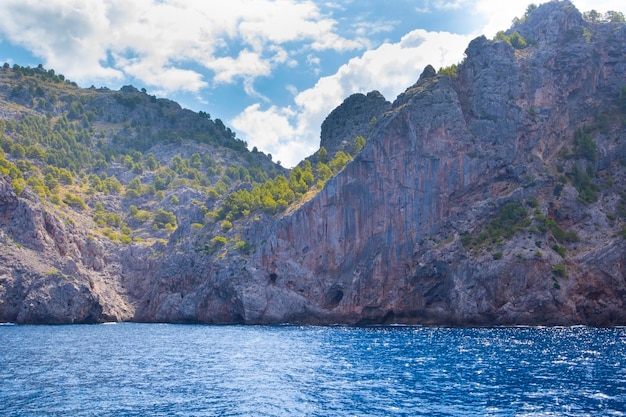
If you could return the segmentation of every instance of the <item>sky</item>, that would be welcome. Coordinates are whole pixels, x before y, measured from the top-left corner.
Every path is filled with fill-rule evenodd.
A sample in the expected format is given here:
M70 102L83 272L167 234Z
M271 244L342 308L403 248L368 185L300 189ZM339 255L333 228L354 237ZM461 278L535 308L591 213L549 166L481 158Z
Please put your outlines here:
M106 87L116 90L127 84L146 89L149 94L171 99L192 110L208 112L213 119L219 118L252 148L269 153L285 167L291 167L319 149L320 127L325 117L349 95L378 90L390 101L416 81L426 64L438 68L461 62L469 41L482 34L492 38L498 30L508 30L514 17L523 15L531 0L347 0L343 1L307 0L0 0L0 62L34 67L41 64L83 87ZM624 0L573 0L574 5L582 12L594 9L602 13L611 10L626 12Z

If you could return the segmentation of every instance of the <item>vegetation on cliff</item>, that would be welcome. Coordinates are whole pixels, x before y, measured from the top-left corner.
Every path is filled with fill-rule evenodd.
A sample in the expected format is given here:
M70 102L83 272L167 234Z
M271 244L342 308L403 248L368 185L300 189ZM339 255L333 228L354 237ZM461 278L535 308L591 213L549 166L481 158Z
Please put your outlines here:
M417 82L390 104L377 92L350 95L323 123L319 151L288 171L254 148L251 152L222 122L127 86L118 91L79 88L51 70L4 66L0 71L0 205L2 260L8 267L0 276L0 301L0 316L35 322L52 310L81 321L112 319L221 323L377 323L395 321L456 324L624 324L626 217L626 90L625 79L626 28L617 15L580 14L569 1L553 1L530 9L513 27L490 40L482 35L469 44L464 62L436 71L428 65ZM71 283L61 294L55 293L64 278Z
M51 69L5 65L0 70L0 99L7 117L0 119L0 173L10 176L18 194L29 188L44 202L55 206L90 213L94 222L94 232L125 243L152 241L176 230L176 212L188 210L191 205L199 206L204 217L195 224L211 225L220 220L223 230L230 230L234 221L258 210L273 215L281 212L308 193L308 199L351 159L351 155L339 150L330 159L323 147L312 160L305 160L290 172L271 162L271 157L255 150L248 151L246 143L236 138L235 134L218 119L212 120L206 112L195 113L182 109L175 103L149 95L130 86L114 91L92 88L83 90ZM355 149L360 150L364 144L364 137L356 139ZM193 199L180 202L180 194L194 195Z

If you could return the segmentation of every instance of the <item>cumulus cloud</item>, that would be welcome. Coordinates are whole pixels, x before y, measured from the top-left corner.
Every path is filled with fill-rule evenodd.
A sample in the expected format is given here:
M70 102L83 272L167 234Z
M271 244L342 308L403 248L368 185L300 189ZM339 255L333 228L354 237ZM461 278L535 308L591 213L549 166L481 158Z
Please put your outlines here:
M374 90L380 91L388 100L392 100L405 89L416 82L419 75L425 66L430 64L436 67L444 66L461 61L470 37L443 32L429 32L419 29L406 34L399 42L382 44L378 48L370 50L342 65L336 73L330 76L320 78L314 86L295 95L293 106L264 108L258 103L248 108L230 122L237 131L247 139L249 144L271 153L286 166L293 166L305 157L316 151L319 146L319 134L321 124L327 115L348 96L357 92L365 93Z
M621 0L574 0L573 2L578 9L582 12L590 11L591 10L595 10L601 13L604 13L611 10L626 13L626 4Z
M217 3L198 0L93 0L87 2L80 0L3 0L0 4L0 34L11 42L27 49L42 60L45 66L54 68L77 81L87 80L113 83L129 76L167 92L182 91L197 92L211 82L230 83L244 80L248 89L255 78L268 75L275 66L284 64L292 68L296 63L281 45L291 42L303 42L312 50L332 50L342 51L363 48L364 42L344 38L336 33L336 21L323 15L313 1L230 0ZM201 66L213 72L213 79L207 80L201 72L184 66L189 63ZM234 43L241 47L231 52L228 46Z
M265 110L260 110L260 104L256 103L248 107L232 121L232 125L237 129L240 127L245 127L249 133L254 135L254 143L250 146L256 146L271 153L273 149L277 149L286 143L287 139L293 137L295 133L295 129L292 123L292 119L297 114L288 107L280 108L276 106L271 106Z
M479 0L475 6L475 13L487 17L487 22L482 29L481 33L490 38L494 36L498 31L507 29L511 24L512 20L516 17L522 17L529 3L525 3L520 1L514 2L504 2L497 0ZM539 4L546 1L541 1L534 4Z
M108 31L108 23L99 17L105 14L106 9L102 3L89 3L78 1L67 1L62 8L53 2L39 2L30 0L0 2L0 30L6 39L31 51L38 56L44 58L47 66L61 69L67 74L75 76L83 71L89 74L91 78L110 80L119 79L124 75L118 70L100 65L100 61L106 60L107 54L106 46L100 44L94 44L90 41L101 36Z

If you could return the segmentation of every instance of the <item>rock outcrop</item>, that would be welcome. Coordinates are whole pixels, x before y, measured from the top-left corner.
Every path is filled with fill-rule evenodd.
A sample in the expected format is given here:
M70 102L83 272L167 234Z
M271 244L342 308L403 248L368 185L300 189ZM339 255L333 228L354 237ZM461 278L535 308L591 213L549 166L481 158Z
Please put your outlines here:
M115 251L107 247L108 243L87 235L80 225L82 219L67 218L63 221L60 213L43 206L39 199L24 193L18 198L9 177L0 177L0 239L3 249L0 257L0 318L4 321L23 323L88 323L130 320L135 312L123 288L123 277L118 273L120 265L136 263L134 259L124 261L113 258Z
M320 146L325 148L330 155L334 155L338 151L343 151L352 154L354 153L355 137L360 136L366 139L370 136L378 119L390 108L390 104L379 91L372 91L366 95L359 93L354 94L344 100L344 102L330 113L321 125Z
M626 28L623 24L587 23L569 2L552 2L541 6L514 28L531 46L517 50L507 41L492 41L480 36L469 45L456 77L438 76L432 67L426 68L417 83L406 90L378 120L365 148L313 199L271 226L251 226L246 237L255 242L256 250L249 256L228 255L220 261L197 263L193 272L169 271L144 299L145 308L137 310L142 320L266 323L382 323L397 322L466 325L523 324L574 324L609 325L626 323L626 242L615 209L626 178L623 160L626 133L618 100L626 75ZM330 115L323 127L322 144L338 150L337 138L351 137L369 116L349 109L353 102L365 102L364 96L352 96ZM595 202L583 202L573 176L577 169L592 172L602 190ZM592 134L599 158L576 153L576 131ZM520 223L500 233L496 221L511 207L519 207ZM169 263L192 262L194 257L169 257Z

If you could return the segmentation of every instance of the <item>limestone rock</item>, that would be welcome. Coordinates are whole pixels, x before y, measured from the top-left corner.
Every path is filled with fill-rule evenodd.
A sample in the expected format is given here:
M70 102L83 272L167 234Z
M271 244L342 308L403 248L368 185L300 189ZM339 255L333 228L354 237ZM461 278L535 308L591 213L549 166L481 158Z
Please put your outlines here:
M343 103L331 112L323 122L321 128L321 136L320 146L326 148L329 155L333 155L340 150L352 154L354 153L354 144L356 136L361 136L367 139L373 130L377 120L389 109L390 103L377 91L373 91L366 94L356 93L345 99Z
M201 286L192 286L186 291L201 291L206 303L220 303L221 319L235 316L247 323L379 323L398 322L465 325L522 324L576 324L608 325L626 323L625 240L619 236L619 223L598 222L613 210L604 200L587 206L578 200L578 190L568 185L559 197L553 192L557 179L557 166L565 149L571 149L574 130L594 124L597 112L615 113L623 79L626 37L622 25L586 23L569 2L552 2L539 7L517 30L535 43L525 50L517 50L507 43L479 37L470 43L456 78L438 76L428 67L415 85L408 88L378 120L365 148L312 200L254 236L264 242L245 261L245 274L238 265L243 260L235 255L213 264L209 261L196 273L205 274ZM557 220L557 227L572 231L582 240L567 244L567 254L559 255L554 234L531 229L521 230L504 240L473 249L465 246L461 235L478 235L508 202L526 203L536 197L539 213L528 207L532 224L542 212ZM619 117L593 140L604 155L595 167L620 182L626 175L619 161L626 135ZM352 96L330 115L323 127L322 144L336 150L342 138L352 136L355 103L366 102L364 96ZM615 186L602 195L610 202ZM589 41L583 34L583 27L593 34Z

